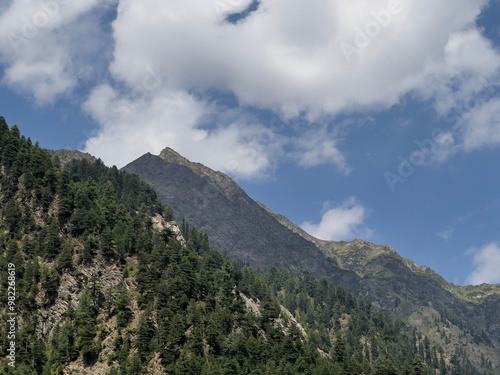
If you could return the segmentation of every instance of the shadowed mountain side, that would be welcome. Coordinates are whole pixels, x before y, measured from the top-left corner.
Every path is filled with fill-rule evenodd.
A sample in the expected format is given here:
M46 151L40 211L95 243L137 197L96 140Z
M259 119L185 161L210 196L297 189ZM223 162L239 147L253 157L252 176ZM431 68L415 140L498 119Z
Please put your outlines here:
M250 264L265 270L275 267L296 271L302 269L310 271L319 277L325 277L338 283L360 286L361 278L353 272L340 269L334 260L326 256L313 244L284 227L271 215L254 202L238 185L228 177L218 172L212 172L212 176L201 172L199 167L197 173L186 165L167 162L160 157L148 153L123 168L126 172L135 173L155 188L159 197L164 203L172 206L179 219L184 218L189 223L205 231L209 236L211 243L234 260ZM218 179L211 179L213 175Z

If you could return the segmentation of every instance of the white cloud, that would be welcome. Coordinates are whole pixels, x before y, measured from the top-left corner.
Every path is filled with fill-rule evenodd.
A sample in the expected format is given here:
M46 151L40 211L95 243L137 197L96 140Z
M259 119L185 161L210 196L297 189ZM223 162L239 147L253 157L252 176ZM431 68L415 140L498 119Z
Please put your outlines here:
M428 165L437 164L443 163L452 157L458 152L460 151L461 147L458 143L457 145L456 137L452 131L440 131L433 139L434 143L432 152L429 160Z
M296 160L298 164L304 167L312 167L320 165L329 164L335 165L343 172L347 174L352 170L348 165L345 157L338 147L339 140L337 136L330 134L325 129L318 128L320 129L314 129L304 133L298 138L293 141L294 151L289 155L292 159Z
M325 202L320 223L316 224L309 222L305 222L300 225L306 232L317 238L325 240L351 240L355 237L360 237L369 238L372 234L372 230L360 228L364 221L367 215L367 210L357 201L355 197L351 197L338 205L333 205L329 202Z
M436 108L444 115L457 96L451 85L458 86L462 96L473 89L470 77L490 77L500 64L499 56L472 25L487 0L441 0L439 4L431 0L405 0L391 13L387 1L345 0L339 1L321 0L312 4L297 1L271 0L261 1L258 9L235 25L223 21L227 14L243 10L252 1L194 0L186 2L176 0L124 1L119 2L117 18L113 24L115 43L114 57L110 67L113 77L128 90L143 86L145 67L154 66L168 74L157 91L149 93L152 102L183 94L186 98L198 94L185 103L192 103L194 116L185 121L172 113L152 114L151 103L145 108L141 100L134 104L134 97L127 99L131 105L143 109L142 134L151 134L151 140L142 135L143 141L135 142L127 121L123 121L123 131L109 129L101 122L100 139L111 142L120 137L137 152L111 156L111 150L99 154L105 161L122 165L147 145L171 141L160 146L181 147L178 151L188 156L199 155L211 167L227 171L233 169L233 175L245 177L268 174L279 155L285 155L283 144L291 146L290 157L305 167L334 163L344 173L349 171L349 165L339 145L341 141L334 132L321 130L310 131L310 139L280 135L278 144L266 145L250 140L248 134L260 130L266 124L248 124L215 125L216 129L205 133L202 141L190 142L189 137L203 134L196 122L212 110L213 106L200 104L211 95L211 90L233 93L242 109L249 106L272 109L291 120L303 114L309 121L322 120L341 112L390 107L398 102L402 96L412 92L424 99L437 99ZM368 44L347 58L341 47L347 44L354 45L360 38L358 29L372 35L361 37ZM439 157L444 160L454 153L446 144ZM122 86L114 86L117 96L123 98ZM85 108L93 115L93 101L89 100ZM315 137L323 132L324 138Z
M500 283L500 247L498 243L490 243L482 248L469 250L467 253L473 253L473 263L476 268L467 278L466 283L477 285L484 283L492 284L496 283Z
M459 152L463 152L468 153L486 148L492 148L500 145L500 99L496 97L491 97L479 102L473 102L467 112L462 113L461 117L456 119L456 125L449 131L441 132L435 140L433 151L430 159L430 163L444 163Z
M342 42L354 45L359 29L363 30L374 22L373 12L387 12L387 1L335 1L322 0L311 4L298 1L269 0L261 2L259 9L237 25L224 23L220 14L214 11L215 1L193 0L186 5L177 1L152 0L139 9L133 1L120 1L118 18L114 25L116 42L115 59L111 67L114 76L135 85L145 61L161 64L162 68L172 73L172 84L181 87L213 88L226 89L235 93L242 104L278 108L286 106L293 113L307 111L312 117L325 113L335 113L342 109L376 105L388 107L398 102L400 97L413 89L424 89L430 82L432 88L467 69L471 71L484 70L495 64L495 58L488 65L483 61L484 49L489 47L487 57L495 57L490 47L466 42L475 38L459 34L473 22L486 0L443 0L438 4L430 0L401 1L401 12L391 16L391 21L370 39L368 47L360 49L363 58L355 64L347 61L341 49ZM439 71L447 70L445 77L434 76L422 86L422 77L436 64L440 67ZM461 59L461 53L466 55L468 59Z
M89 78L95 75L97 62L105 50L103 43L105 39L100 34L98 13L113 1L83 0L68 1L64 0L49 0L41 2L34 0L13 0L0 16L0 61L4 66L4 75L0 82L17 91L32 97L39 106L54 103L60 96L71 92L82 78ZM92 63L92 69L87 67Z
M461 128L460 127L464 151L469 152L487 147L496 146L500 144L500 98L493 98L474 108L464 116L463 120L460 124Z
M312 131L313 136L323 133L324 138L305 141L296 135L274 134L271 144L259 142L259 137L268 125L237 120L227 124L215 123L211 130L203 130L200 125L205 117L228 110L210 102L214 92L234 93L241 112L253 107L271 109L288 119L305 118L310 122L333 123L336 115L390 108L408 94L433 102L439 115L450 115L459 100L465 101L481 89L480 79L488 86L499 70L500 56L475 27L474 22L488 0L403 0L395 7L385 0L319 0L313 3L296 0L261 0L258 9L236 24L225 22L226 15L244 10L252 0L119 0L111 42L101 29L99 11L116 0L48 0L42 3L32 0L13 0L0 17L0 61L4 66L3 84L33 96L39 105L54 103L62 95L72 92L81 80L93 81L107 61L106 48L114 48L109 67L113 80L108 86L110 96L107 110L98 100L103 82L98 83L85 105L85 109L99 124L99 128L87 145L109 164L124 165L133 156L165 146L176 147L188 157L199 157L209 165L245 178L268 175L280 157L286 155L305 167L332 163L345 173L349 171L348 160L340 147L341 139L331 129ZM122 102L127 103L129 114L110 125L109 115ZM447 143L438 158L444 161L457 151ZM181 107L158 111L157 106L172 98L174 107L182 100ZM353 46L354 52L346 55L345 45ZM120 143L126 152L111 151ZM141 132L135 129L140 120ZM456 142L459 133L451 134ZM285 152L285 143L292 149Z
M492 46L490 41L484 38L478 29L468 28L451 34L443 50L443 58L427 65L417 92L426 99L433 98L437 112L451 123L455 122L472 108L483 100L485 91L490 91L487 95L491 95L491 88L500 78L500 53Z
M93 91L84 107L101 125L101 129L88 140L85 146L85 151L102 158L109 164L121 167L147 152L159 154L162 149L169 146L191 160L200 161L214 169L230 173L241 178L258 177L272 168L272 162L281 151L282 146L280 139L258 124L250 122L242 117L237 117L227 125L208 130L197 127L202 117L213 111L211 105L183 91L161 90L160 86L154 93L136 90L136 95L131 99L128 95L121 96L108 85L103 85ZM153 90L153 81L146 77L143 82L150 82Z
M417 92L426 99L433 98L437 112L452 126L450 130L441 133L436 145L431 161L441 163L446 161L459 152L469 152L487 147L492 147L500 144L500 123L498 119L500 114L500 101L496 96L496 90L500 85L500 52L496 51L488 40L484 39L478 30L473 29L468 30L451 35L445 49L444 58L441 62L430 67L424 77L424 85Z
M436 236L443 238L446 242L447 241L452 237L454 230L454 228L453 227L449 227L444 230L436 233Z

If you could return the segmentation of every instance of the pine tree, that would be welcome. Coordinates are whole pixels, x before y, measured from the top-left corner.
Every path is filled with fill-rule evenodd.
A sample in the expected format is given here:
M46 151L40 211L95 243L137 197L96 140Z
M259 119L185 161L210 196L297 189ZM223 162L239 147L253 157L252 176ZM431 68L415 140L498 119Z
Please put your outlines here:
M90 364L97 360L97 349L93 342L96 332L96 320L95 307L90 289L86 288L81 297L75 315L75 322L77 329L77 345L85 363Z
M333 361L339 363L345 363L346 361L347 355L345 342L341 335L337 335L331 351L330 354L332 358Z
M115 245L112 230L108 227L106 227L103 231L101 237L101 247L102 253L105 258L112 258L115 254Z
M422 359L419 354L416 354L413 361L413 374L416 375L424 375L425 373L425 372L423 364Z
M42 273L41 282L41 288L45 293L48 303L51 303L56 298L58 291L60 280L60 276L55 268L44 268Z
M46 240L45 239L44 252L48 259L54 259L59 253L61 249L61 240L59 232L59 226L56 221L52 221L48 228Z
M172 206L168 205L167 206L165 209L165 219L167 222L175 220L174 219L174 215L173 211Z
M57 213L59 221L61 225L65 224L69 219L70 218L73 211L73 203L71 197L65 196L61 196L58 203L58 213Z
M261 310L262 318L264 323L269 322L279 317L280 312L280 308L276 300L271 297L270 293L265 293L264 297L262 298L261 305Z
M145 356L149 352L149 348L150 342L154 335L154 331L147 312L144 312L140 315L138 325L136 331L136 337L135 344L137 348L140 355Z
M399 375L399 372L392 361L392 360L387 357L388 356L383 355L376 360L373 367L373 374L376 375Z
M14 200L9 200L2 211L2 215L4 224L7 230L13 235L17 234L20 228L21 217L22 213L18 206Z
M73 254L71 245L67 243L62 244L62 249L57 258L57 270L62 273L62 272L66 271L71 270L73 266L72 262L72 258Z
M105 186L101 194L99 201L99 206L104 219L105 224L111 228L115 226L116 218L117 208L115 200L115 192L112 185L109 181Z
M117 314L117 323L118 327L125 327L129 321L132 316L132 312L130 308L130 297L128 292L124 283L122 283L119 288L119 292L116 298L115 303L115 310Z

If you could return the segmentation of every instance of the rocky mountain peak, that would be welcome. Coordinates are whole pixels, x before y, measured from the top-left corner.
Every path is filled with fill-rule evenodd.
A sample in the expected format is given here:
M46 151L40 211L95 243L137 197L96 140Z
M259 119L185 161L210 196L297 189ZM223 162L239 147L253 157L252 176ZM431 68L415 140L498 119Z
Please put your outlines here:
M165 147L161 152L159 156L164 160L168 162L173 163L184 165L189 167L193 164L195 164L184 157L169 147Z
M169 163L185 166L202 178L210 182L222 193L229 199L232 200L236 199L237 194L240 189L238 185L228 176L221 172L212 170L200 163L192 162L167 146L159 155L160 158Z

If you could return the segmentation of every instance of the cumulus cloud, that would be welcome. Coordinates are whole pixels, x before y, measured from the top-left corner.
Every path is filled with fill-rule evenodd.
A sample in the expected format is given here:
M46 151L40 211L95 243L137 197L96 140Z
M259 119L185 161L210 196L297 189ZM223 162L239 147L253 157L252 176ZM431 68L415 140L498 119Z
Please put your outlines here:
M484 38L479 30L475 28L468 28L451 34L443 50L443 58L435 61L431 64L427 64L425 71L421 78L420 85L417 91L425 99L434 99L434 103L437 113L442 116L451 124L455 123L473 108L481 103L485 97L489 97L493 92L493 87L500 82L500 54L492 45L490 41Z
M14 0L1 11L0 20L0 61L4 66L4 75L0 82L17 91L32 97L38 105L50 104L63 95L71 92L82 78L88 78L94 76L99 57L104 51L103 42L105 38L98 34L100 29L97 15L113 1L83 0L68 1L64 0L49 0L41 2L34 0ZM90 71L88 67L89 63L93 65Z
M435 107L438 114L453 127L448 131L440 133L432 159L433 162L443 163L459 152L469 152L487 147L497 146L500 142L500 123L498 119L500 112L500 101L496 95L500 82L500 53L494 49L489 41L483 38L478 29L470 29L451 35L444 51L444 59L439 63L432 66L426 73L423 80L426 84L417 91L426 98L434 98ZM430 85L430 79L435 83Z
M139 131L131 131L134 114L114 127L107 126L100 114L101 106L91 97L84 108L101 124L98 137L104 143L122 138L131 152L113 155L103 147L94 149L105 161L122 165L133 155L167 146L172 147L189 157L201 155L204 147L203 160L211 167L233 172L234 176L249 177L268 174L281 154L306 167L332 163L345 173L351 171L335 132L321 128L308 133L311 137L286 137L286 132L279 133L273 143L263 144L251 138L269 124L216 124L211 131L201 130L199 120L215 109L205 102L215 92L232 93L241 109L256 108L272 109L289 121L303 116L310 122L327 119L330 123L341 112L389 108L409 93L426 100L435 100L436 109L443 115L449 113L458 95L464 97L474 90L473 78L492 76L500 64L500 58L472 24L487 0L443 0L438 4L430 0L392 2L382 1L338 1L322 0L311 4L300 1L262 0L257 8L235 24L225 21L228 14L241 12L251 4L250 0L131 1L121 0L113 27L115 46L110 72L118 84L111 87L117 97L124 97L123 88L132 89L143 86L145 68L153 66L168 74L147 103L132 96L126 98L131 108L141 108L143 117L141 128L144 135L136 142ZM192 114L185 120L171 111L155 113L152 106L156 101L181 95L193 105ZM439 157L444 160L454 153L447 142ZM165 143L149 149L152 144Z
M477 285L484 283L492 284L496 283L500 283L500 247L498 243L491 243L481 248L469 250L466 254L473 254L473 263L476 268L467 278L466 283Z
M397 14L390 14L387 1L318 1L313 5L299 1L270 0L261 2L259 9L235 25L223 21L223 16L215 10L218 1L193 0L186 4L176 1L153 0L148 2L121 1L117 20L114 25L116 43L115 56L111 69L115 76L132 84L136 83L145 61L159 63L174 76L172 84L182 87L221 88L234 92L242 104L279 108L286 106L291 115L306 111L312 116L324 113L334 113L347 107L365 105L391 106L410 90L427 88L429 82L422 83L422 75L446 71L444 78L435 73L431 80L442 82L461 74L464 69L472 71L490 69L495 63L495 58L487 66L483 57L486 47L489 57L495 57L490 45L474 43L483 40L481 36L462 36L461 32L473 22L486 0L441 1L438 8L434 1L401 1ZM348 60L342 50L343 42L356 47L361 58L354 62ZM358 49L360 39L367 45ZM378 21L383 14L388 21ZM378 26L370 33L371 28L378 22ZM436 87L436 82L429 87Z
M487 148L492 148L500 145L500 99L497 97L492 97L480 102L475 102L457 121L455 125L451 130L444 132L440 132L438 136L434 139L434 145L429 163L444 163L459 152L469 153Z
M164 90L154 85L152 77L146 75L144 81L149 82L152 93L145 89L129 96L121 96L107 84L97 87L83 106L102 127L86 141L85 150L91 154L99 156L108 163L120 167L147 152L158 154L167 145L194 161L200 161L214 169L227 172L241 178L266 177L261 175L272 168L273 160L278 157L283 145L279 138L260 125L242 116L233 115L234 119L229 119L229 125L204 129L197 126L205 115L216 112L210 104L183 91Z
M360 228L367 216L367 210L357 201L355 197L351 197L336 206L330 202L325 202L320 223L316 224L309 222L305 222L300 225L306 232L317 238L325 240L351 240L355 237L360 237L369 238L372 234L372 230Z
M297 0L261 0L257 9L235 23L227 22L227 16L246 10L253 0L73 0L48 0L42 3L34 0L12 0L3 10L0 22L0 49L0 60L5 68L2 83L33 96L38 105L49 104L75 89L81 80L92 81L98 75L95 70L98 65L109 67L110 81L97 83L83 107L100 126L85 147L110 164L123 165L137 155L169 145L189 157L200 157L210 166L243 178L269 175L281 156L291 159L306 167L332 163L345 174L351 170L334 127L338 115L390 108L408 95L433 103L440 116L456 116L457 105L490 86L499 73L500 56L473 23L488 0L395 0L318 0L312 4ZM211 100L221 93L234 96L237 109L242 113L258 109L272 110L284 119L292 122L299 118L330 125L311 131L312 141L306 141L285 131L273 132L272 142L258 141L270 124L257 121L242 121L243 115L229 123L216 122L229 109ZM99 12L118 1L116 17L112 24L112 40L108 40L100 24ZM464 146L463 142L442 148L439 158L444 161ZM453 141L461 142L460 134L470 134L465 124L453 130ZM208 115L215 122L210 130L202 126ZM485 136L490 130L485 128L481 135L475 134L466 138ZM112 48L112 57L100 52ZM105 102L99 102L100 95L105 95Z

